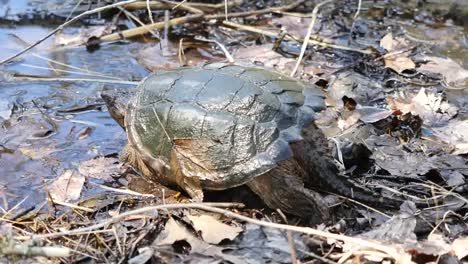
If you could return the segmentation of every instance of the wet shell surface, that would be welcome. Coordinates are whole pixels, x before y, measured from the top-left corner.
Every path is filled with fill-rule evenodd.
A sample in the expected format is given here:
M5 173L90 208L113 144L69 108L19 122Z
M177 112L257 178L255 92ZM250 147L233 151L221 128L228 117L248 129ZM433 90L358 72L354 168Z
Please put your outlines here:
M183 175L189 177L197 177L204 189L225 189L244 184L252 179L269 171L280 161L285 160L293 156L289 142L302 140L301 131L312 123L316 112L324 109L324 94L320 89L280 74L259 68L249 68L235 65L211 64L198 68L182 68L170 70L161 70L150 75L141 82L137 95L129 105L127 112L126 123L129 140L137 149L154 158L161 159L169 169L176 150Z

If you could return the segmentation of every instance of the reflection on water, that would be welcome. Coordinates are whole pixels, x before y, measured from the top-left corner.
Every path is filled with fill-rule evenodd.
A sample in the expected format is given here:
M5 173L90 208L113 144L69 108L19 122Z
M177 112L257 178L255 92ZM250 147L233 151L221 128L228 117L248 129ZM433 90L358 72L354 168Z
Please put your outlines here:
M44 201L46 184L59 175L67 168L77 168L80 161L117 152L125 145L125 134L109 116L98 95L104 84L91 82L48 82L16 81L14 82L0 82L0 197L7 196L10 206L28 196L23 206L27 207ZM67 73L66 70L96 72L126 80L138 80L145 76L148 72L133 61L130 51L137 48L139 44L129 45L104 45L100 50L90 53L84 48L54 50L51 39L42 44L36 49L28 53L6 67L0 69L28 75L38 75L51 77L88 78L93 76L81 76L75 73ZM46 34L49 29L36 26L26 26L13 28L0 28L1 60L23 48L24 44L9 33L13 33L24 41L31 43ZM94 104L100 106L81 113L68 113L59 111ZM48 62L45 58L81 68L75 69ZM86 137L79 137L84 131L91 131ZM132 86L125 86L132 90Z

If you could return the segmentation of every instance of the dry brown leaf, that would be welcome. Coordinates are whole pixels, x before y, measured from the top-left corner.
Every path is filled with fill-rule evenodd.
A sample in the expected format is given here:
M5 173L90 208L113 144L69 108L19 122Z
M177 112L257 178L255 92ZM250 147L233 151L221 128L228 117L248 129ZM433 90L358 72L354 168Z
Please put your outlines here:
M393 33L388 33L382 38L380 42L380 46L390 52L401 50L409 47L410 46L407 40L401 37L398 37L394 38L392 34Z
M386 57L384 59L385 63L385 67L389 68L399 73L403 72L405 70L414 69L416 65L415 64L410 58L402 54L399 55Z
M394 55L386 56L384 57L385 67L392 69L400 74L403 70L414 69L416 65L408 56L410 52L404 52L402 53L397 53ZM392 52L406 49L409 45L404 38L393 38L392 33L388 33L382 38L380 42L380 46L385 49L389 52Z
M65 202L77 199L79 198L85 181L85 177L76 171L74 170L67 170L54 181L49 187L49 191L51 196L55 201L60 202Z
M468 236L464 236L466 237L461 237L456 239L452 244L452 249L460 260L468 256Z
M436 73L442 75L444 79L449 85L460 86L466 85L466 82L468 82L468 70L463 68L453 60L449 58L444 58L429 56L422 58L428 62L424 64L417 68L420 71L424 71Z
M393 36L392 33L388 33L382 38L380 42L380 46L388 51L389 51L393 50L394 44Z
M232 240L237 237L238 234L244 230L239 227L230 226L221 222L217 219L212 216L208 215L188 215L188 217L192 223L194 228L200 233L204 241L213 244L219 244L222 240L227 239Z

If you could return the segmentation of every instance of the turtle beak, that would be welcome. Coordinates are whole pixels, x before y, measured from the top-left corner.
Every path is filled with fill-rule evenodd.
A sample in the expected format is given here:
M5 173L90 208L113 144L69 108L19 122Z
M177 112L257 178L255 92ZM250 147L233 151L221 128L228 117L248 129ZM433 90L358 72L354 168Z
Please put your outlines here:
M112 118L124 129L125 129L124 121L127 104L126 100L128 100L123 91L112 87L105 86L101 93L101 97L104 101Z

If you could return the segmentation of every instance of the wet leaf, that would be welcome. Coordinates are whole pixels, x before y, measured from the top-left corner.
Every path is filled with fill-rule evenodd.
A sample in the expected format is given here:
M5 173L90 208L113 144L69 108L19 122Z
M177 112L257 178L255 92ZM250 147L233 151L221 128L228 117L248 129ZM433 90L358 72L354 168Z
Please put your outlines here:
M121 164L119 162L117 158L107 157L98 157L100 158L93 159L86 161L82 162L79 167L79 172L83 175L87 177L97 178L107 180L113 180L112 175L116 175L120 172L120 168Z
M276 28L280 27L281 29L282 30L295 37L302 38L302 39L306 36L311 19L311 18L292 16L284 16L277 18L273 18L270 23L271 24ZM319 22L318 24L316 21L315 28L319 27Z
M335 75L328 88L328 103L339 109L344 108L343 99L345 96L354 100L358 104L363 105L369 105L374 102L379 100L384 99L383 88L381 83L371 79L368 77L354 72L347 71Z
M79 198L85 181L85 177L76 171L74 170L67 170L54 181L49 187L49 192L51 196L55 201L64 202L77 199Z
M365 123L374 123L378 121L382 120L392 115L394 111L386 109L375 107L370 107L365 106L361 107L358 107L357 111L359 112L360 116L360 120L364 122Z
M177 53L179 47L175 43L169 42L167 50L168 49L172 51L167 54L169 52L164 52L159 45L150 46L140 50L137 55L137 59L140 64L148 69L152 71L156 71L160 69L170 69L177 68L181 66L199 66L211 61L223 60L223 58L218 57L211 55L205 51L201 49L191 49L184 53L183 57L185 61L179 61L179 57Z
M379 136L371 135L367 139L363 139L366 145L372 152L372 158L377 166L385 170L395 177L421 178L421 175L425 175L432 170L438 171L447 170L457 170L466 167L463 157L441 153L429 157L426 153L420 151L418 148L427 149L435 143L418 139L413 139L411 143L415 144L419 142L420 146L416 149L412 150L410 144L400 144L397 139L393 138L388 135L383 135Z
M93 129L94 128L88 127L85 128L85 129L80 132L78 138L81 140L86 138L92 133Z
M468 79L468 70L463 68L453 60L449 58L443 58L431 56L426 56L422 59L428 62L422 65L416 69L423 72L431 72L436 73L442 75L444 80L450 85L457 86L463 86L467 85Z
M433 129L431 131L435 137L444 142L450 144L455 148L452 154L456 155L467 154L468 152L468 120L452 120L445 126L431 128Z
M238 245L235 249L229 250L225 249L225 253L229 253L241 257L245 263L264 263L273 260L277 263L291 263L291 251L286 232L275 228L268 228L262 227L252 224L245 224L245 230L239 238ZM304 237L297 233L292 233L294 247L296 252L297 258L302 259L306 256L303 252L309 251L304 242Z
M151 71L155 71L161 69L171 69L179 67L180 63L174 55L168 56L163 54L163 50L158 44L153 46L144 48L139 51L137 57L139 63Z
M8 101L3 98L1 99L0 100L0 120L2 119L6 120L9 119L12 113L12 108ZM0 80L1 82L1 78Z
M112 32L115 28L115 26L92 26L92 27L80 29L78 33L74 34L70 34L60 33L55 36L54 44L57 46L77 46L84 45L88 43L90 39L94 38L98 38L102 36L106 35Z
M256 46L242 47L233 52L233 57L238 61L243 61L247 63L254 64L263 64L264 67L269 68L273 68L281 72L289 74L289 72L286 72L291 70L291 65L293 66L296 60L291 58L286 58L273 50L273 45L260 45Z
M39 149L37 149L26 147L21 147L17 149L20 151L20 152L34 160L43 158L44 157L48 156L52 153L56 151L46 146Z
M128 263L131 264L144 264L148 262L153 256L155 252L154 251L154 250L148 247L143 247L145 248L139 248L138 251L139 255L135 256L128 260Z
M153 246L173 246L176 242L180 241L184 241L188 243L190 247L190 253L197 253L206 256L214 257L216 259L220 258L224 260L229 261L233 263L246 263L241 259L231 255L223 254L223 248L213 245L207 243L199 239L191 232L185 227L172 218L170 218L165 225L164 229L153 243Z
M238 227L231 226L223 223L214 217L210 215L187 215L193 225L194 229L201 233L201 235L204 241L213 244L219 244L222 240L227 239L232 240L238 236L243 230L242 228Z

